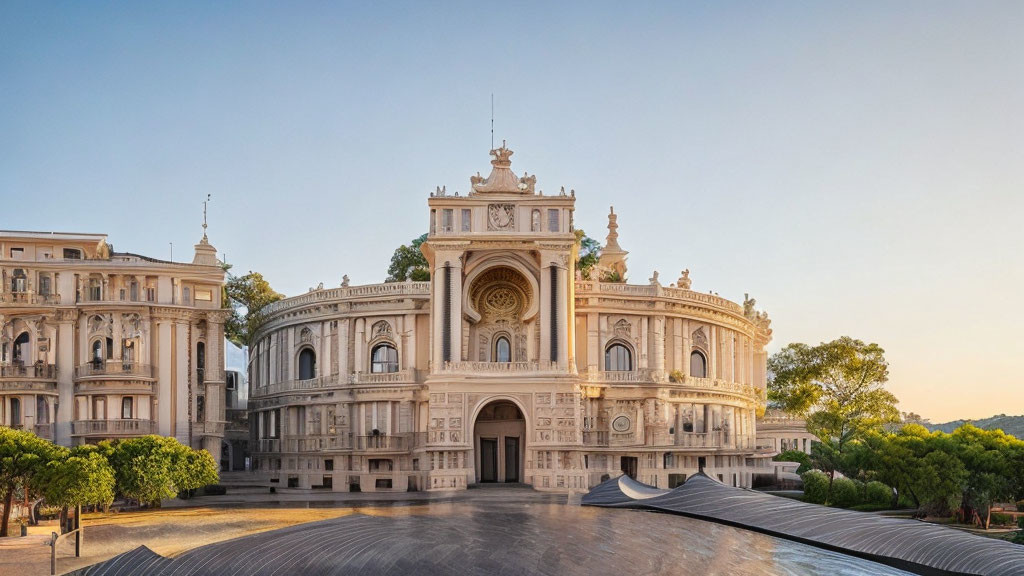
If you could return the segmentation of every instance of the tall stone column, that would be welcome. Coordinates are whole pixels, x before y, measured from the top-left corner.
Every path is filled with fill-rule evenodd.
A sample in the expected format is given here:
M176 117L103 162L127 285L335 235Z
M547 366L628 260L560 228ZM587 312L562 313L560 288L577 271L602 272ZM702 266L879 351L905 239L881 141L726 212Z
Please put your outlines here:
M654 369L660 372L665 372L665 316L658 316L654 318L653 344L654 348Z
M54 420L54 441L58 444L65 446L70 446L72 441L72 422L75 418L74 384L73 379L76 366L74 350L75 346L75 328L76 324L73 313L69 311L60 314L57 328L56 353L58 404Z
M686 374L688 371L684 366L684 361L688 359L688 354L684 354L683 320L679 318L672 318L673 328L673 337L672 341L673 361L673 368Z
M588 371L598 371L602 366L603 358L600 349L600 336L599 313L590 311L587 315L587 357Z
M169 318L162 317L156 320L157 324L157 410L155 417L158 433L163 436L171 436L173 428L172 410L173 406L172 396L176 385L172 379L173 369L173 356L172 352L173 338L172 323Z
M173 398L175 411L174 422L174 435L181 443L191 445L190 440L191 433L190 424L190 397L189 393L191 382L189 366L189 356L191 344L189 337L189 327L186 319L177 319L174 323L174 366L175 370Z
M349 371L349 356L348 352L349 348L349 333L350 319L344 318L339 321L338 351L339 377L341 382L344 383L348 381Z
M541 332L541 348L538 357L541 362L557 360L551 357L551 263L542 252L541 257L545 259L541 269L541 320L538 328Z

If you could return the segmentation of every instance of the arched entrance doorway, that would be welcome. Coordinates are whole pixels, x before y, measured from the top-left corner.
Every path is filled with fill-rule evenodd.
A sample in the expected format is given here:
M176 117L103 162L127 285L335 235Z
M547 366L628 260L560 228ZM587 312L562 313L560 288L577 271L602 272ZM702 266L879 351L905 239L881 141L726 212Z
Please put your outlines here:
M523 473L526 431L525 420L522 413L516 404L506 400L497 400L486 405L481 409L474 424L474 446L476 474L476 481L482 483L514 483L523 482Z

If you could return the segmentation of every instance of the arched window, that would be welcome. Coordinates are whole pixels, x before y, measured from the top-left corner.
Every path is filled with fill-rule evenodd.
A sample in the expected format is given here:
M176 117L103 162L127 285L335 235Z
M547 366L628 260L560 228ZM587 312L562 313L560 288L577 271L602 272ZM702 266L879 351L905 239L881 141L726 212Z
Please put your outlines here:
M502 335L495 339L492 361L497 362L507 363L511 362L511 349L510 342L507 336Z
M632 364L631 351L627 346L619 343L614 343L606 348L605 359L605 371L629 371L633 370Z
M92 349L91 360L94 365L98 365L102 364L103 360L102 340L96 339L92 345Z
M694 349L691 354L690 361L690 375L694 377L703 378L707 377L707 362L703 353Z
M15 340L13 350L13 361L16 363L24 363L29 361L28 355L29 351L28 345L30 338L28 332L22 332Z
M315 378L316 372L316 359L314 351L310 348L304 348L300 351L299 358L299 380L307 380Z
M399 368L398 363L398 356L397 349L389 343L377 344L372 350L371 359L371 373L390 373L397 372Z

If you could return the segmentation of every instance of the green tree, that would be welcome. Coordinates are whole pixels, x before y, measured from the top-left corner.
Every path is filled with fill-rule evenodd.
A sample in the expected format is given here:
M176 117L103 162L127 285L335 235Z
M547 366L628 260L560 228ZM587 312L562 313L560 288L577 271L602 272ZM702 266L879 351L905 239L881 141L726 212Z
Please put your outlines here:
M225 334L228 339L241 346L251 345L253 336L265 320L264 307L285 297L274 291L260 273L251 271L243 276L233 276L229 274L225 287L226 301L232 310L232 314L225 324Z
M190 492L198 488L212 484L216 484L219 480L218 467L216 462L211 454L205 450L197 450L178 443L171 465L171 476L173 484L179 492L183 491Z
M576 269L580 271L581 277L585 280L590 280L593 267L598 263L602 246L598 241L588 237L582 229L576 229L575 234L578 253L578 258L576 264Z
M194 489L217 481L216 465L209 453L198 451L183 445L175 439L153 435L123 440L115 443L101 442L101 447L114 470L117 492L125 496L158 508L162 499L174 497L178 492Z
M808 430L821 440L818 457L833 481L836 470L841 469L846 446L852 440L874 430L880 430L883 424L899 421L895 395L884 389L889 373L882 347L846 337L812 347L801 343L790 344L769 359L768 366L771 376L768 387L769 401L773 406L806 418Z
M3 496L3 511L0 523L0 536L9 536L9 521L15 495L20 490L33 488L35 478L45 467L50 460L59 455L59 449L53 444L40 438L31 432L4 427L0 427L0 492Z
M1021 441L998 430L982 430L970 424L966 424L956 429L949 437L957 452L956 456L962 461L967 473L963 498L963 504L975 510L977 523L989 529L992 502L1010 500L1020 493L1020 487L1015 485L1017 471L1013 469L1017 462L1015 457Z
M388 275L384 282L403 282L408 280L417 281L426 281L430 279L429 264L420 249L421 244L427 240L427 234L425 233L417 238L412 240L410 245L402 245L394 251L388 271Z
M108 506L114 499L115 478L113 470L104 456L93 446L86 445L70 450L64 450L60 457L51 459L34 480L39 492L46 500L47 504L62 507L61 518L66 517L68 508L76 506L93 504ZM62 531L66 525L62 522Z

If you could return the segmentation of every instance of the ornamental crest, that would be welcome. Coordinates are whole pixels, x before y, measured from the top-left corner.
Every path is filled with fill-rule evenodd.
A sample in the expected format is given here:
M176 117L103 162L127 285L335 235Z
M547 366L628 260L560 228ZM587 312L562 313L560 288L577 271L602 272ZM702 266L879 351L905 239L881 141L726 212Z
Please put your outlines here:
M514 229L515 221L515 204L488 204L488 230L501 231L510 231Z

